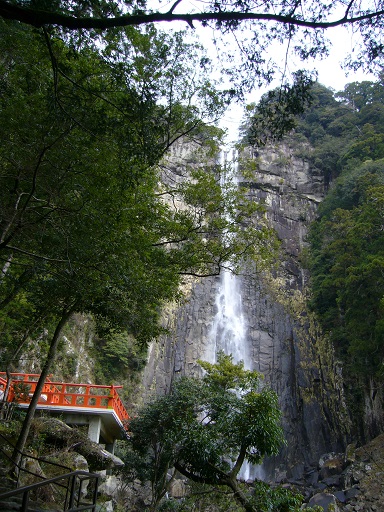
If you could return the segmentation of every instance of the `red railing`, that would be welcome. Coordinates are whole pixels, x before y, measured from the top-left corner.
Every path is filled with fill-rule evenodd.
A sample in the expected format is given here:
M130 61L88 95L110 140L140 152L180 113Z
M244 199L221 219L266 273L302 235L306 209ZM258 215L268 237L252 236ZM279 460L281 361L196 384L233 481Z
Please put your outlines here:
M47 378L41 394L38 403L46 405L96 409L113 409L121 422L125 425L130 418L118 394L117 389L121 389L123 386L110 386L86 384L68 383L54 382ZM11 373L12 381L7 401L23 404L28 404L35 391L40 374L31 374ZM6 374L0 371L0 389L5 388L6 380Z
M3 391L4 390L6 386L6 381L7 383L6 379L5 379L0 376L0 391Z

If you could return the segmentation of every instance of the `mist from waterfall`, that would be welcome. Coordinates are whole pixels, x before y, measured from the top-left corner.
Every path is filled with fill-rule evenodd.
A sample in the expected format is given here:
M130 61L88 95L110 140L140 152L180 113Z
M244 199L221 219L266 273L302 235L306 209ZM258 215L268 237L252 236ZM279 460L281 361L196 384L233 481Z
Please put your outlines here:
M217 352L222 351L226 354L232 354L235 364L243 360L245 369L252 369L252 359L247 340L247 330L246 319L243 312L243 304L241 280L241 276L236 275L231 272L230 268L226 268L221 270L220 280L215 301L215 313L209 338L210 343L204 359L212 363L217 362ZM245 462L240 470L239 477L244 480L255 479L263 479L263 471L261 466L253 466ZM232 160L228 166L227 153L222 156L225 171L222 176L222 185L224 185L225 180L229 178L228 174L232 170L234 178L236 178L237 170L237 153L233 151L232 156Z

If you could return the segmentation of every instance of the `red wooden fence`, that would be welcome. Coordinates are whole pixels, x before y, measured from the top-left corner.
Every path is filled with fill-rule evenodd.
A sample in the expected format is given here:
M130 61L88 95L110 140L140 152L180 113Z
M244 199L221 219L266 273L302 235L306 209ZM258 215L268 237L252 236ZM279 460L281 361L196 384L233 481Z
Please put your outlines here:
M117 389L121 389L123 386L110 386L87 384L67 383L55 382L47 379L45 383L41 394L38 403L51 406L96 409L113 409L121 422L125 425L130 418L118 394ZM7 401L28 404L35 391L40 374L11 373L12 380L10 390ZM8 378L4 372L0 372L0 392L4 390Z

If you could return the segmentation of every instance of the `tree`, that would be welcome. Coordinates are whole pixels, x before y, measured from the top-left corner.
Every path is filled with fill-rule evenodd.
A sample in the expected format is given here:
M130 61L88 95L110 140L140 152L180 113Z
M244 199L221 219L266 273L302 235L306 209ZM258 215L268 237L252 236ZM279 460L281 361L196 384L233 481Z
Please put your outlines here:
M2 22L2 70L0 176L1 184L0 253L3 263L2 285L0 299L0 325L9 349L18 346L11 358L19 357L23 345L32 335L48 328L47 351L40 378L17 447L22 450L41 389L53 363L62 330L73 312L90 313L108 322L111 327L134 337L142 346L162 332L159 319L163 302L177 297L182 274L202 275L219 273L223 263L252 253L256 256L267 248L268 229L261 227L244 229L243 221L249 212L259 208L240 200L244 195L233 187L222 191L219 182L219 170L213 157L217 152L221 131L205 124L198 115L215 116L224 105L212 86L195 69L200 56L194 45L184 43L180 33L167 37L150 27L145 34L132 29L118 37L111 37L106 47L98 48L85 39L74 52L71 43L47 30L42 32L11 22ZM201 162L193 172L186 168L189 183L174 181L172 187L165 182L161 162L167 150L182 137L204 151L200 152ZM193 106L190 99L195 93L200 98Z
M375 103L377 108L378 103L383 104L383 93L382 89L383 85L382 83L383 75L379 74L381 80L376 83L369 81L357 82L353 82L346 85L343 91L338 92L335 97L343 100L346 104L359 111L366 106Z
M312 80L306 73L299 72L294 74L294 84L292 87L286 84L280 87L265 93L257 105L253 104L247 106L246 111L246 115L242 127L243 142L247 145L261 146L269 142L275 142L281 140L284 135L292 131L297 126L297 116L304 113L309 104L313 102L314 90L315 86Z
M353 68L364 66L366 70L381 69L383 48L383 6L381 2L351 0L347 2L340 0L325 3L309 0L302 2L294 0L281 0L272 4L263 0L219 2L215 0L199 3L197 8L186 4L184 13L182 0L177 0L170 6L160 1L158 9L142 0L136 2L111 0L105 1L69 2L65 0L58 0L54 2L14 0L0 0L0 15L5 19L16 20L36 27L51 26L61 27L67 33L76 31L84 37L84 32L100 35L101 31L113 31L120 27L140 26L156 23L184 23L192 29L196 23L216 29L215 42L221 33L234 35L233 42L227 50L222 42L216 48L229 58L220 58L220 65L233 81L233 92L239 93L242 89L264 80L268 82L276 75L276 63L266 54L273 42L285 43L284 52L293 51L303 60L328 54L329 48L326 32L337 26L354 27L361 35L359 46L349 58L349 65ZM239 48L239 58L233 59L235 47ZM244 37L240 36L244 28Z
M245 510L254 511L253 505L236 480L244 460L253 464L259 464L265 455L277 454L283 440L283 433L279 423L280 417L276 394L265 386L260 386L260 376L256 371L245 370L243 362L233 364L232 356L220 353L216 364L199 361L206 374L202 378L184 377L176 381L170 394L158 397L144 407L130 423L132 448L145 459L152 484L152 510L156 508L167 489L167 474L172 468L193 481L210 485L228 487Z
M384 266L383 249L384 245L383 232L383 160L363 164L351 173L343 175L337 180L326 201L324 214L313 227L311 236L313 307L317 312L324 327L329 332L337 352L352 369L353 373L362 376L374 376L382 378L383 372L384 344L383 317L383 272Z

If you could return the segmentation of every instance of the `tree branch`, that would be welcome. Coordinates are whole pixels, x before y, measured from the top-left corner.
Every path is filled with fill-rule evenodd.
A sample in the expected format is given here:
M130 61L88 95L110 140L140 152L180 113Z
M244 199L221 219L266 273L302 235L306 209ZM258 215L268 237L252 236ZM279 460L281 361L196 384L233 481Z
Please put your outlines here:
M24 250L13 246L12 246L7 245L7 250L11 250L25 255L33 257L34 259L38 259L51 262L60 263L67 262L67 260L50 258L27 251Z
M14 207L14 212L11 219L8 221L1 234L0 243L0 248L7 248L9 243L20 228L22 218L30 202L33 198L36 189L37 177L41 164L46 153L50 146L47 146L42 148L38 156L36 164L33 171L30 191L25 193L23 192L20 193ZM28 196L21 208L19 210L19 206L21 199L24 195ZM14 226L12 232L11 230L12 226Z
M190 271L183 271L177 273L180 275L181 275L199 278L214 277L220 275L220 270L221 268L220 265L216 271L207 272L205 273L201 273Z
M168 12L169 14L173 13L173 12L178 5L183 1L181 0L176 0Z
M275 22L283 24L287 24L314 29L324 29L371 20L383 16L384 10L365 13L358 16L348 17L352 1L348 7L343 17L336 20L323 22L300 19L292 15L283 15L267 13L237 12L204 12L181 14L174 14L172 9L165 13L158 12L119 16L108 18L97 18L93 17L83 18L78 18L68 15L23 7L9 3L5 0L0 0L0 16L6 19L15 20L37 27L41 27L48 24L60 26L71 30L86 29L94 29L105 30L118 27L135 26L152 23L182 21L190 25L195 21L205 22L212 21L220 22L239 21L256 21Z
M190 472L183 466L179 463L175 462L174 466L176 470L184 476L193 481L197 483L202 483L210 485L226 485L227 475L219 470L217 469L218 472L222 473L224 479L218 478L220 479L216 480L205 478Z
M235 463L230 473L231 478L236 478L240 470L245 458L246 452L246 446L242 444L240 450L239 454Z
M355 0L351 0L347 7L347 8L345 12L344 17L347 18L352 7Z

